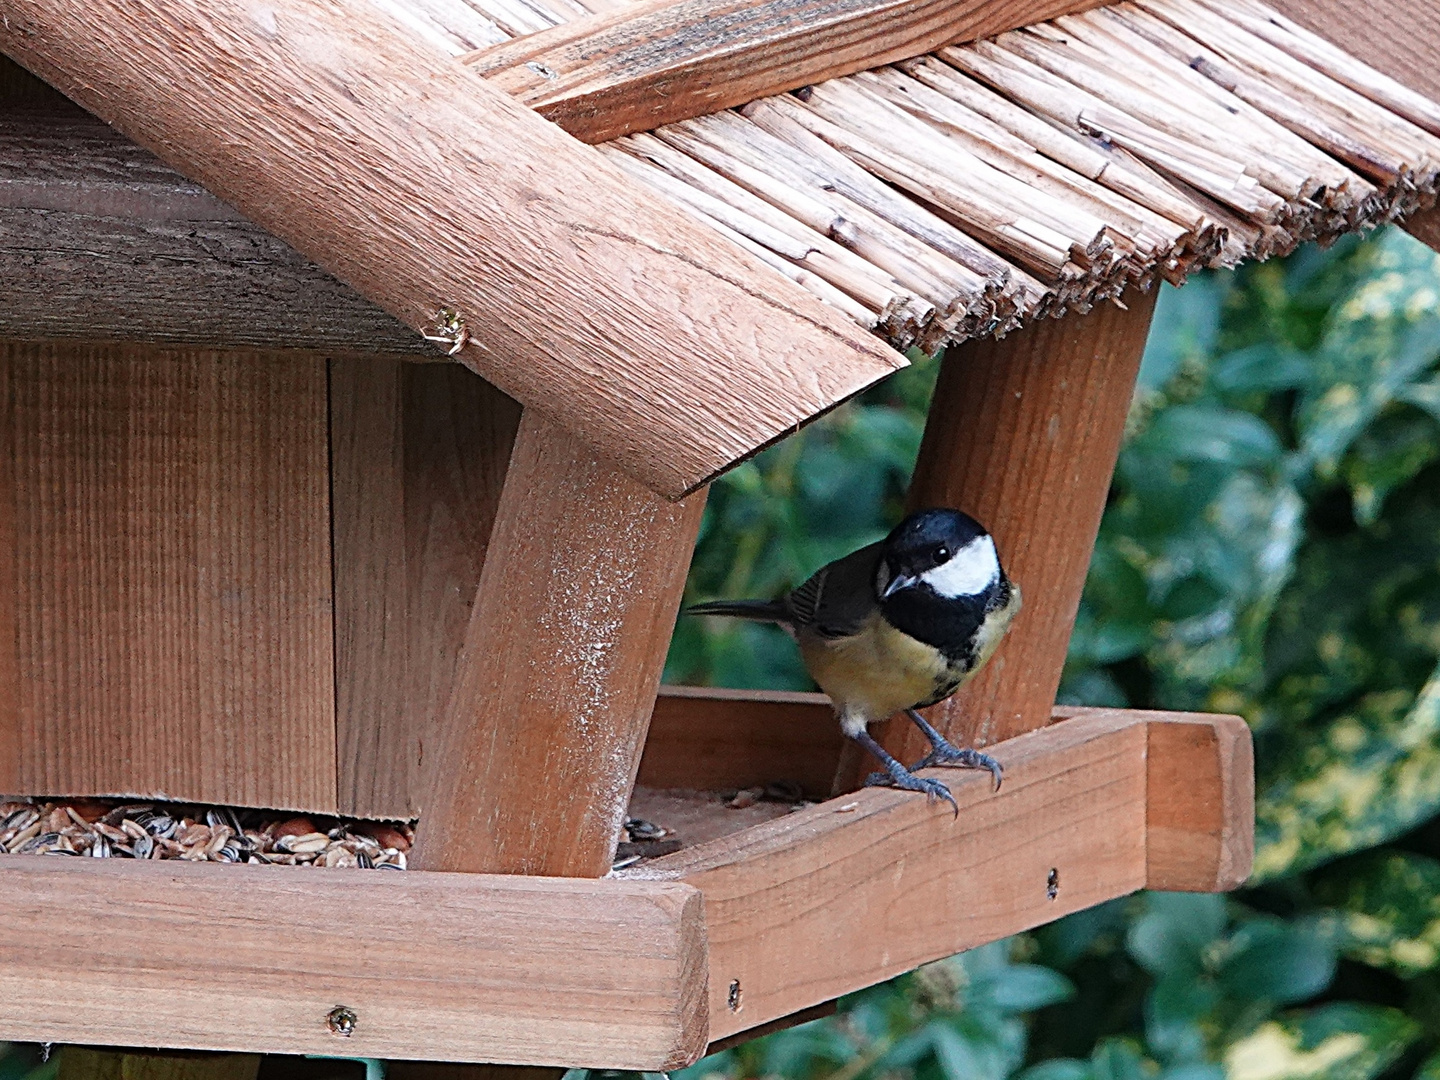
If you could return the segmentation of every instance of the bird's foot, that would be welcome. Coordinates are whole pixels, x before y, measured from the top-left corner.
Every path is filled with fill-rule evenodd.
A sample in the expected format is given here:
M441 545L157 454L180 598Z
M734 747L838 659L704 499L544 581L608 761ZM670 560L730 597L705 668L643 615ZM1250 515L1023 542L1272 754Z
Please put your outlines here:
M906 709L907 716L916 724L932 745L932 750L913 766L914 771L929 767L950 767L980 769L988 770L992 774L995 792L1000 789L1003 778L1003 769L999 762L989 755L969 748L961 749L950 743L914 709Z
M958 818L958 807L947 785L939 780L919 777L896 763L897 769L871 773L866 779L865 786L888 786L903 790L926 793L927 801L933 802L942 799L950 804L954 813Z
M1003 780L1003 768L999 762L988 754L969 748L958 748L942 740L941 744L936 746L927 754L912 766L913 771L931 767L950 767L988 770L993 778L993 789L998 792Z

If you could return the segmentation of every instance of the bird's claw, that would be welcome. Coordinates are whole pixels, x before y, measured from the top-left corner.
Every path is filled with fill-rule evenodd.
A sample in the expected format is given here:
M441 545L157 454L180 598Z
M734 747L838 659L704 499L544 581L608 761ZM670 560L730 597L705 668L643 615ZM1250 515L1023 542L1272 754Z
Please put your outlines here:
M954 815L958 818L958 806L948 786L939 780L915 776L911 772L900 770L894 773L886 772L875 772L866 777L865 786L888 786L903 790L921 792L925 793L930 803L942 798L951 805Z
M943 740L912 767L913 772L930 767L947 767L981 769L989 770L993 778L993 790L999 792L1003 779L1003 768L999 762L988 754L969 748L957 748Z

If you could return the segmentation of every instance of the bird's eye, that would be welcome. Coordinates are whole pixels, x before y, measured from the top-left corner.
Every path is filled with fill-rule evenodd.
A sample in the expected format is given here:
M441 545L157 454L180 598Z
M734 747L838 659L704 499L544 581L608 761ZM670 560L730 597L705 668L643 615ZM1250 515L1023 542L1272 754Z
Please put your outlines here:
M948 547L942 545L935 548L933 552L933 556L937 564L947 561L950 557L951 553Z

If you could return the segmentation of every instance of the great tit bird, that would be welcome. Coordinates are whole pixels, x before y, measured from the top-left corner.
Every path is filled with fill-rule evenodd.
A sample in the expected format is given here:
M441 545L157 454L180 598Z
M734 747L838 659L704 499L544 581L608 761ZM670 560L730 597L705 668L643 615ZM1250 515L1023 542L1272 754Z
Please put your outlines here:
M881 783L955 803L948 787L938 780L918 777L884 750L868 733L868 725L904 711L931 743L932 750L912 767L946 766L989 769L999 788L1003 770L990 755L952 746L916 710L944 700L966 683L992 655L1021 605L1020 589L1004 574L992 536L975 520L959 510L936 508L910 514L884 539L824 566L798 588L776 600L717 601L690 606L686 614L728 616L779 624L797 640L806 669L835 707L843 733L864 747L883 764L885 772L872 774L866 783Z

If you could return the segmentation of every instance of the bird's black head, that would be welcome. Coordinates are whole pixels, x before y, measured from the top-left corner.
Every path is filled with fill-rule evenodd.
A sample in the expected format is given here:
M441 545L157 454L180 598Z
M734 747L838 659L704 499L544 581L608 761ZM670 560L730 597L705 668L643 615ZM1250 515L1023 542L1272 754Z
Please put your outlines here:
M876 586L883 600L904 589L925 586L941 597L977 596L993 586L1003 575L993 541L987 531L969 515L954 509L936 508L916 512L905 519L884 539Z

